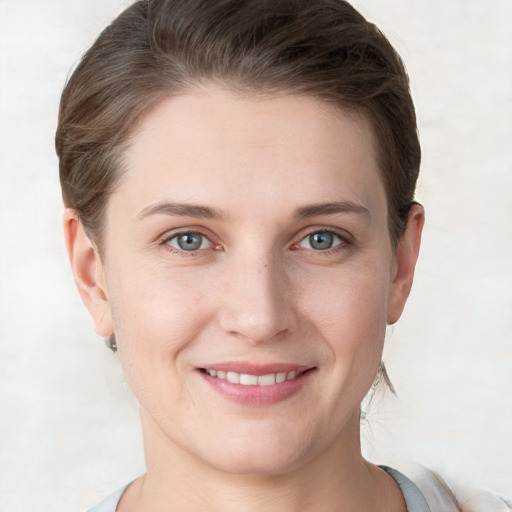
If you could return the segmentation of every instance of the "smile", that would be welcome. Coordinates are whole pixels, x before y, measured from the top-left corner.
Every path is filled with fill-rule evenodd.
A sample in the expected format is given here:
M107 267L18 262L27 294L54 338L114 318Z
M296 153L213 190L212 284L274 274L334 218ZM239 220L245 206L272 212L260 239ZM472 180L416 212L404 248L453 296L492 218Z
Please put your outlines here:
M301 376L305 372L295 371L272 373L261 375L255 375L242 373L238 373L233 371L226 371L211 369L202 370L212 377L219 379L225 380L233 384L239 384L249 386L271 386L293 380Z
M203 380L215 394L236 403L251 406L267 406L279 403L292 396L300 393L310 380L317 372L318 368L281 363L260 365L255 364L234 362L235 363L225 363L197 368Z

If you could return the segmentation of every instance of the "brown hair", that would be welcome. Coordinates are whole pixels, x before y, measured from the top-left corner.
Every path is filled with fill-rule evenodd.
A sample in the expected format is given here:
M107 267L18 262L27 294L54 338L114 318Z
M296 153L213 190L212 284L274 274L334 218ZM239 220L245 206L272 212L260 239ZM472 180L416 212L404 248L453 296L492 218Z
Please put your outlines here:
M420 164L420 152L414 108L403 63L384 35L343 0L141 0L129 7L105 29L84 56L70 78L62 94L56 140L57 153L60 159L60 178L65 206L74 208L89 235L100 248L105 206L109 197L122 175L122 156L133 130L155 105L166 97L184 92L200 85L216 82L231 90L252 94L280 92L310 95L339 106L363 113L371 121L378 144L378 161L387 194L391 240L396 244L403 232L413 197Z

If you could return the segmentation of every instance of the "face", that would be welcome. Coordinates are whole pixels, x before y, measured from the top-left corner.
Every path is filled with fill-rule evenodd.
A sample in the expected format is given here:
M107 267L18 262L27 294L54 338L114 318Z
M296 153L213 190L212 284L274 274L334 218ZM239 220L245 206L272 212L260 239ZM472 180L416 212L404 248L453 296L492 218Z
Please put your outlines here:
M358 448L359 404L372 383L380 361L386 325L398 318L411 283L405 283L400 254L393 251L388 229L386 196L378 171L371 128L364 118L338 110L310 97L286 96L263 98L237 97L227 92L208 90L172 98L159 105L140 127L126 153L123 180L109 201L102 261L95 255L88 286L95 289L86 300L101 335L116 334L120 358L128 381L140 404L147 445L229 472L279 474L310 463L332 449L346 454Z

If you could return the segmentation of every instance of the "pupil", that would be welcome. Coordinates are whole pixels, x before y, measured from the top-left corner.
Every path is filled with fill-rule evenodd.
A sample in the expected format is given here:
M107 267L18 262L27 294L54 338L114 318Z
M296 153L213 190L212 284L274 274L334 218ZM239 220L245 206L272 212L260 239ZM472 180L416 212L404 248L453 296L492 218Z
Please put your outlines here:
M333 236L329 233L317 233L310 235L310 243L312 248L320 250L323 250L331 248L333 243Z
M182 250L196 250L200 248L201 244L201 236L197 234L182 234L178 239L178 244Z

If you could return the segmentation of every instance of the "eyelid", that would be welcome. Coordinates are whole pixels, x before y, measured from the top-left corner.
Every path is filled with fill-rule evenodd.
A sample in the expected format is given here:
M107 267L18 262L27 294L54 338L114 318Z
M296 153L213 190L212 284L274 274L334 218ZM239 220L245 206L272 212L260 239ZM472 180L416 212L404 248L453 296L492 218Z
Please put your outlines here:
M340 250L355 243L351 234L342 229L332 227L322 226L321 225L317 227L309 227L305 230L301 230L301 232L297 237L298 241L292 244L291 248L295 250L303 249L300 244L310 236L316 233L328 233L333 235L340 239L342 242L328 249L322 250L317 250L304 248L304 250L309 250L320 253L326 254L332 251Z
M158 240L159 245L165 246L165 248L171 252L182 255L193 255L203 251L220 248L220 245L212 241L212 236L206 234L202 229L194 227L187 228L179 228L173 231L168 232L161 236ZM208 241L209 246L205 248L188 251L172 246L168 243L172 240L181 235L185 235L187 234L195 234L202 237Z
M332 236L333 244L332 246L325 249L315 249L322 252L324 252L333 249L339 245L344 243L344 241L338 234L334 232L322 231L318 231L308 235L302 239L299 243L300 244L307 242L309 243L312 236L318 234L327 234ZM305 248L315 250L313 247L307 247Z
M199 252L213 249L216 250L221 250L222 248L220 244L212 240L212 235L206 234L202 228L191 226L192 227L181 228L168 232L158 238L158 245L165 245L167 249L172 252L184 255L193 255ZM351 234L344 230L339 228L329 227L321 225L317 227L310 226L301 230L301 231L295 238L299 240L291 244L290 249L295 250L302 249L299 245L308 237L316 233L329 233L340 239L340 243L328 249L323 250L303 249L324 254L335 251L355 243ZM185 234L197 234L206 239L209 243L209 247L192 251L186 251L169 245L169 241L178 236Z

